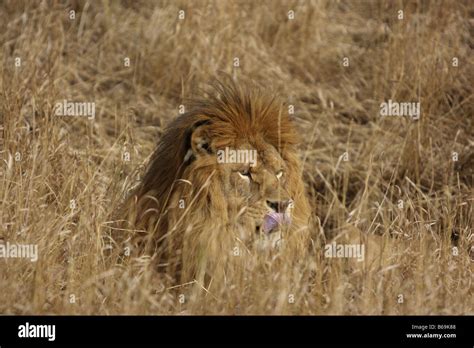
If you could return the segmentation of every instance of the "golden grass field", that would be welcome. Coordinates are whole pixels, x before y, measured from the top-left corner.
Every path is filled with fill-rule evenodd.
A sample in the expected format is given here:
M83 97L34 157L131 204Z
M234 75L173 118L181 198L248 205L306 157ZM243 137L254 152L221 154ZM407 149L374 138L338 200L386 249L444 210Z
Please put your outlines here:
M0 259L0 314L383 314L474 314L473 267L473 171L474 167L473 32L473 1L124 1L28 1L6 0L0 2L0 115L3 132L0 190L0 237L4 242L38 245L38 262L17 258ZM179 106L198 89L219 75L220 70L240 79L251 79L295 106L294 122L301 136L300 154L304 164L304 178L315 221L310 256L298 263L249 275L225 286L205 286L195 283L172 287L155 274L147 257L138 257L127 264L115 265L106 259L105 227L129 188L135 184L166 125L178 115ZM361 262L324 257L323 245L347 236L366 241L371 255ZM418 121L408 117L380 117L380 103L387 101L420 102L422 112ZM95 103L95 118L54 116L53 107L64 100ZM131 161L123 161L127 151Z

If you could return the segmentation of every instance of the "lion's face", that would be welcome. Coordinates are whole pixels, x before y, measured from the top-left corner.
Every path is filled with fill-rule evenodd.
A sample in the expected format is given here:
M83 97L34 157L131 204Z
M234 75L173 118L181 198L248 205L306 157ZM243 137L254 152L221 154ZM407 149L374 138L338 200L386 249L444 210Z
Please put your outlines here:
M258 247L275 247L281 242L281 231L290 224L293 202L287 188L288 169L284 161L276 149L271 145L262 140L253 143L248 140L241 140L232 146L217 150L217 161L216 170L227 200L231 219L235 221L239 238L246 242L256 242Z
M229 223L233 226L237 237L247 244L252 244L259 248L269 248L277 247L281 242L282 234L291 224L294 202L288 186L290 178L295 175L275 146L266 141L264 137L260 135L254 136L221 138L218 133L220 127L210 122L195 128L191 137L191 146L188 157L192 159L187 172L187 176L207 176L212 169L214 179L219 181L220 191L224 198ZM209 196L211 202L215 197Z

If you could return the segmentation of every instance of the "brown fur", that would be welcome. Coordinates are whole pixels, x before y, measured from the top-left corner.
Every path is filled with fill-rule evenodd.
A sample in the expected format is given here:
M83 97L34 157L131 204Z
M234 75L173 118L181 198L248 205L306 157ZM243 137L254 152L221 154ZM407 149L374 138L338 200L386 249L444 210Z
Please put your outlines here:
M236 260L244 261L248 270L250 257L237 257L276 254L253 248L252 243L259 238L254 231L264 212L265 199L290 198L294 201L293 220L290 227L281 232L284 245L277 253L290 253L297 258L303 257L308 239L308 222L310 211L305 195L300 163L296 149L297 137L283 104L275 98L268 96L254 86L237 85L228 78L225 82L214 82L211 96L195 100L188 104L189 111L175 119L165 131L150 161L141 185L129 197L124 205L126 219L134 231L128 240L134 249L156 256L159 266L172 274L179 275L183 282L210 276L225 275L226 269ZM247 183L237 176L238 165L217 164L215 153L217 149L243 147L256 148L258 155L258 165L252 169L251 183ZM284 168L285 176L282 180L275 180L272 173L280 167ZM241 200L241 192L254 191Z

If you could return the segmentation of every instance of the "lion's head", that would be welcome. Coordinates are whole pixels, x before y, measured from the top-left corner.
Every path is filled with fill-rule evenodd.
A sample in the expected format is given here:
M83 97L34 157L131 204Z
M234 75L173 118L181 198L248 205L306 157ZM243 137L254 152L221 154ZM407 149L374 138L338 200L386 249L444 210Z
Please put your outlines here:
M273 97L265 95L260 89L253 87L242 87L230 81L213 83L213 93L206 98L195 100L189 104L190 110L173 121L165 131L151 159L140 187L130 196L128 208L129 219L136 228L147 233L136 233L142 236L152 253L158 256L160 264L191 277L208 273L210 268L228 263L229 257L244 253L253 255L277 249L296 247L303 250L306 241L309 206L305 196L300 163L296 149L297 137L283 104Z

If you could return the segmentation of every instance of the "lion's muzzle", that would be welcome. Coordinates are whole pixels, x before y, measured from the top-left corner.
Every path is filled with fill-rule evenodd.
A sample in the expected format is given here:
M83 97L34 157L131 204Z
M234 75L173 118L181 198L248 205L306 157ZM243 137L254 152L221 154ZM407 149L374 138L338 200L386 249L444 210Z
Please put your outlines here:
M262 229L264 233L268 234L276 230L281 226L285 225L289 225L291 222L291 210L293 206L293 200L287 200L283 201L274 202L270 201L267 201L267 204L272 210L265 214Z

